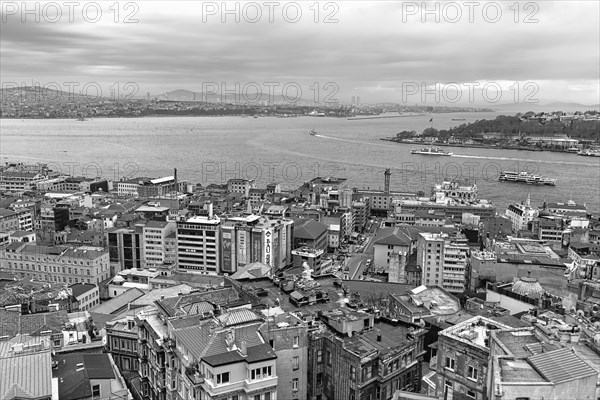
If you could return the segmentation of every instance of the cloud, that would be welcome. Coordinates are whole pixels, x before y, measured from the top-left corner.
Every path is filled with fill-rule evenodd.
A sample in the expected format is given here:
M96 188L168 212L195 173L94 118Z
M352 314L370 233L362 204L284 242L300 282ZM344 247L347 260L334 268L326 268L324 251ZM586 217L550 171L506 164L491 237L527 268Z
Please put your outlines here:
M312 3L302 3L302 15L297 23L288 22L296 15L294 6L283 12L285 1L273 10L273 22L268 21L268 8L260 1L262 16L259 23L248 22L252 9L249 2L227 2L230 11L239 3L237 11L226 15L221 10L207 14L209 4L220 6L221 2L211 3L151 1L133 3L137 6L125 9L122 2L117 16L109 3L103 3L102 17L95 24L89 22L76 12L73 24L64 16L58 23L23 21L20 14L3 16L0 39L2 80L21 82L77 81L82 82L137 82L143 92L159 93L179 88L196 90L205 82L298 82L307 89L313 83L337 82L341 98L357 94L364 87L363 101L385 101L400 90L403 82L439 83L488 81L539 82L544 85L564 88L565 93L551 93L555 100L577 100L596 102L600 72L600 12L598 2L520 2L517 8L513 2L480 2L501 5L502 18L495 24L477 10L469 23L464 2L456 2L463 13L460 21L452 23L453 14L441 12L449 2L427 2L428 11L439 7L439 14L406 14L408 2L372 2L350 1L318 3L318 13ZM538 23L523 23L528 16L537 19ZM140 22L122 23L127 16ZM338 23L323 23L327 15Z

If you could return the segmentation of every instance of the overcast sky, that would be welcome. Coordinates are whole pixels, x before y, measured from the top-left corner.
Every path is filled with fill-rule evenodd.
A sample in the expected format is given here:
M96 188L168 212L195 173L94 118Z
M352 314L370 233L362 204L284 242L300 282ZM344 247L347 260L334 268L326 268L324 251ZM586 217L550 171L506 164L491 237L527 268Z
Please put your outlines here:
M272 7L266 2L227 2L231 14L225 14L221 2L177 1L151 1L121 2L109 9L113 2L79 3L72 8L73 22L69 22L70 10L62 1L50 4L42 2L36 12L33 2L28 15L20 2L2 1L0 74L3 86L10 82L47 84L54 81L66 89L64 82L100 83L106 92L108 84L117 82L121 92L128 92L125 82L135 82L141 94L158 94L177 89L201 91L213 82L232 88L254 82L266 93L271 81L280 85L272 90L279 96L284 85L298 84L305 99L324 99L329 93L333 99L349 102L352 96L360 96L362 103L386 101L416 103L437 101L456 101L456 87L461 93L460 105L469 102L480 105L497 98L495 87L502 86L499 103L538 100L543 103L556 101L595 104L600 103L600 10L598 1L553 1L530 2L479 2L471 7L468 2L427 2L428 14L420 7L423 2L382 1L353 1L280 3ZM432 90L423 100L422 87ZM97 15L96 4L102 4L102 16ZM488 91L485 95L480 88L487 83ZM302 16L296 14L300 3Z

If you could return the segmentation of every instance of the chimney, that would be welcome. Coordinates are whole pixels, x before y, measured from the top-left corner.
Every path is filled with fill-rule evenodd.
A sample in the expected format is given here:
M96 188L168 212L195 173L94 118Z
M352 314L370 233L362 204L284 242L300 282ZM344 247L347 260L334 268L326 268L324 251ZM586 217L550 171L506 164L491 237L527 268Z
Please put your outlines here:
M247 345L245 341L243 341L241 342L240 351L243 357L247 356Z
M379 331L377 331L377 342L381 342L382 338L381 332Z

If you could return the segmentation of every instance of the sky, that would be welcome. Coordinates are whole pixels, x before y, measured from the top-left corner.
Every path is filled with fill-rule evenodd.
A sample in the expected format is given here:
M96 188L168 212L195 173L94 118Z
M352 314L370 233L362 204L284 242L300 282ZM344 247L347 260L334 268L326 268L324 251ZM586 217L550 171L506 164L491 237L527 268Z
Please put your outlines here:
M497 104L567 102L595 105L600 103L600 2L596 1L363 1L269 1L241 2L163 1L40 2L2 1L0 31L0 77L3 87L38 84L43 87L80 91L90 94L152 96L178 89L221 94L227 92L242 96L256 92L309 100L350 102L353 96L360 96L360 103L394 102L398 103L487 106Z

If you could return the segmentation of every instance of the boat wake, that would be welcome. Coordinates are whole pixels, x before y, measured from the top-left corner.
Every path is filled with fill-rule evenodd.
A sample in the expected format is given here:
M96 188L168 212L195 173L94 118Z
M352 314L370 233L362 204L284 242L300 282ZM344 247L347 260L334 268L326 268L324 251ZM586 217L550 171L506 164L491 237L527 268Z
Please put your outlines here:
M591 163L587 163L568 161L547 160L537 159L527 159L508 157L481 156L464 155L460 155L454 154L453 157L465 158L480 159L496 160L503 161L522 161L536 163L559 164L570 165L593 166L597 164Z

